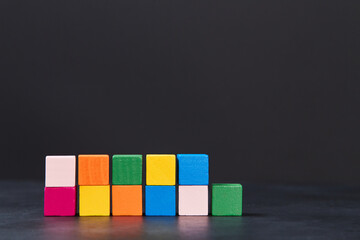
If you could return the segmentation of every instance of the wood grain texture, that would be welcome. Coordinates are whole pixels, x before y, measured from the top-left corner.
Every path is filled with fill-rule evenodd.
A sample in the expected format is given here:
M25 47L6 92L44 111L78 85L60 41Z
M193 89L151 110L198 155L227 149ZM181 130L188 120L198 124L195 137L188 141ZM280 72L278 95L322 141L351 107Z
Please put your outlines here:
M142 216L142 185L120 185L116 186L112 185L112 216Z
M237 183L231 184L223 184L219 183L212 185L212 215L217 216L242 216L242 185Z
M145 186L145 216L176 216L176 199L175 186Z
M108 185L106 186L79 186L79 216L110 216L110 186Z
M76 208L76 187L45 187L44 192L44 216L75 216Z
M114 155L112 158L112 184L115 185L141 185L142 183L142 155Z
M175 185L176 179L176 160L175 155L157 154L149 154L147 155L146 156L146 184L149 185Z
M179 173L178 180L179 178L179 185L208 185L209 181L209 158L207 154L177 154Z
M83 186L96 185L109 185L109 155L78 155L78 184Z

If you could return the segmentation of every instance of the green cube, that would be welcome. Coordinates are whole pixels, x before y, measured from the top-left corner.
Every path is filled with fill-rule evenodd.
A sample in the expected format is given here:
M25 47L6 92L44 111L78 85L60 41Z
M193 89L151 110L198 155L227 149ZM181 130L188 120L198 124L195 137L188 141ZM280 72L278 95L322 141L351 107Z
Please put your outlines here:
M242 216L242 184L212 184L212 216Z
M142 183L142 155L114 155L112 159L112 184L115 185L141 185Z

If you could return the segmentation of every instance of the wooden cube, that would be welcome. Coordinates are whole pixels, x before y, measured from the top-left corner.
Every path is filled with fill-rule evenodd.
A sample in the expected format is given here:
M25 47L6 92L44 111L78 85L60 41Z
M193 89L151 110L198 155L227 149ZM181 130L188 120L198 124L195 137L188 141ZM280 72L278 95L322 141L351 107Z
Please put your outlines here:
M110 186L108 185L106 186L79 186L79 216L110 216Z
M175 186L145 186L145 214L148 216L175 216L176 212L175 204L176 204Z
M208 155L204 154L177 154L179 173L179 185L208 185L209 181L209 159Z
M45 163L45 187L75 187L76 163L76 157L72 155L73 156L46 156Z
M112 184L115 185L141 185L142 183L142 155L114 155L112 159Z
M112 216L142 216L142 185L112 185Z
M148 154L147 156L146 154L146 184L149 185L175 185L176 177L176 160L175 155L167 155L163 154L163 155Z
M208 215L208 187L209 186L206 185L202 186L179 186L179 200L178 211L179 215Z
M212 184L212 215L217 216L242 216L242 184Z
M45 187L44 192L44 216L75 216L76 210L76 187Z
M109 185L109 155L78 155L78 184L80 185L87 186L92 185L96 186L103 185Z

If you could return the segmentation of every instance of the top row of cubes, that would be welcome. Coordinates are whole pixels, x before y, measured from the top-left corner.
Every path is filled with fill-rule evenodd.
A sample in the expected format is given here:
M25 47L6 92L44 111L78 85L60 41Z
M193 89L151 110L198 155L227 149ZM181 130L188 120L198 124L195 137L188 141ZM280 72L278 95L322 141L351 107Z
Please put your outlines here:
M109 155L78 155L78 185L109 185ZM209 173L209 168L208 155L204 154L178 154L179 180L179 185L208 185ZM148 154L146 157L146 185L175 185L176 179L176 159L175 155L156 154ZM46 187L58 187L75 186L75 170L76 160L75 156L46 156L46 172L45 183ZM112 185L142 185L142 155L114 155L112 159Z

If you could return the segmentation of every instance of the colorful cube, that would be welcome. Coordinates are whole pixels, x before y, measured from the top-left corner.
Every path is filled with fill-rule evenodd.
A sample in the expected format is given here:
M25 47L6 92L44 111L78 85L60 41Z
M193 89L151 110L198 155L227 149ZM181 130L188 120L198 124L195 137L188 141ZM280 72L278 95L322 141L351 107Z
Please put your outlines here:
M147 156L146 154L146 184L149 185L175 185L176 179L176 160L175 155L167 155L163 154L163 155L148 154Z
M209 159L208 155L204 154L177 154L179 173L179 185L208 185L209 179Z
M100 185L109 185L109 155L78 155L78 184L83 186Z
M79 216L110 216L110 186L108 185L106 186L79 186Z
M142 185L112 185L112 216L142 216Z
M76 210L76 187L45 187L44 192L44 216L75 216Z
M242 184L212 184L212 215L217 216L242 216Z
M178 202L178 212L180 216L207 216L208 210L209 157L205 154L159 154L147 154L146 159L145 213L148 216L176 216L176 156L178 160L179 173ZM113 185L111 189L109 183L109 155L78 155L79 211L79 216L110 216L111 199L112 195L112 212L114 216L141 216L143 212L142 191L142 155L118 155L112 157L112 181ZM77 195L75 183L76 167L76 156L46 156L44 199L44 216L75 216L76 212ZM212 184L212 216L242 216L242 184Z
M145 214L148 216L175 216L176 212L175 201L175 186L145 186Z
M75 187L76 163L76 158L73 154L72 156L46 156L45 163L45 187Z
M112 159L112 184L115 185L141 185L142 183L142 155L114 155Z
M208 215L208 187L207 185L203 186L199 185L201 186L179 186L179 200L178 211L179 215Z

